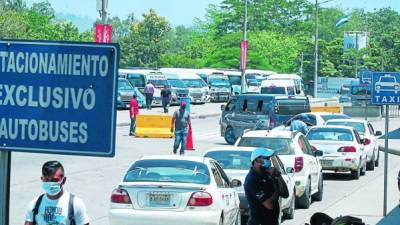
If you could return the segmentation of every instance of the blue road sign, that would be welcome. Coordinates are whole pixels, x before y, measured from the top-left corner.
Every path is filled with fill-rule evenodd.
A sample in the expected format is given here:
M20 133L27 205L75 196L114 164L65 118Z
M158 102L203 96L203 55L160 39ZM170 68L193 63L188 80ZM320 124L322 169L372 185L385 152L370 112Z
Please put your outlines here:
M374 72L372 78L372 84L371 86L372 92L371 98L372 96L372 104L385 105L395 105L400 104L400 73L386 72Z
M115 139L117 74L119 59L119 46L115 44L105 44L66 42L51 42L13 41L0 41L0 150L43 153L82 155L111 157L115 154Z
M367 85L371 84L372 75L373 71L369 70L360 70L359 73L360 85L363 86L367 86Z

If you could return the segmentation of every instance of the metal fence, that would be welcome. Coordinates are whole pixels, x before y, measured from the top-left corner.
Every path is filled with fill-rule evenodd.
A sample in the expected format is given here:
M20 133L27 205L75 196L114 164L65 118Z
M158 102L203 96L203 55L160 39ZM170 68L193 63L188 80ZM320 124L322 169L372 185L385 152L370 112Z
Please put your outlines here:
M400 105L390 105L389 108L389 112L388 110L389 116L389 117L393 118L398 117L400 117ZM386 107L384 106L382 106L382 116L385 116L386 114Z

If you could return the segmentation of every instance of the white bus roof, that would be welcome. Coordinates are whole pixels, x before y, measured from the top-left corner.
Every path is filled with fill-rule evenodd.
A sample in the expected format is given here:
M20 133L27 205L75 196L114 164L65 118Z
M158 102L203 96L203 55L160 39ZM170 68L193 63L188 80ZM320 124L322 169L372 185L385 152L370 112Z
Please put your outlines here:
M250 69L246 69L246 74L248 73L255 74L266 75L266 76L278 74L276 72L264 70Z
M118 72L121 73L129 74L130 73L141 74L145 75L150 74L160 74L161 72L156 70L150 69L119 69Z
M279 87L290 87L290 86L294 87L295 85L294 81L292 80L270 80L266 79L268 80L263 80L261 83L261 87L268 87L272 86Z
M299 76L295 74L276 74L268 76L267 80L268 79L270 80L274 79L278 80L279 79L296 79L301 80L303 79Z

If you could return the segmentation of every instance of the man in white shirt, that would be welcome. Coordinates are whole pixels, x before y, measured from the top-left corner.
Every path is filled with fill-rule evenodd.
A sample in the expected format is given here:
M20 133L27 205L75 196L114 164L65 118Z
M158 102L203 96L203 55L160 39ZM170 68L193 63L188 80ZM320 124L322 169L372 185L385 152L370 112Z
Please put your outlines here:
M42 167L42 175L41 179L43 183L42 186L44 194L36 198L29 203L26 213L26 217L24 225L89 225L89 219L87 215L85 206L83 202L80 198L76 197L63 189L66 179L64 175L64 169L61 163L57 161L47 161Z

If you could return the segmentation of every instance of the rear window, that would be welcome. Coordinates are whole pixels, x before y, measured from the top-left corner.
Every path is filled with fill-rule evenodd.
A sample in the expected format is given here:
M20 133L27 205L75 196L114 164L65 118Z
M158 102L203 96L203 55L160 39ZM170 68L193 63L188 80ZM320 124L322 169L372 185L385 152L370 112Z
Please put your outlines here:
M352 132L346 129L335 128L331 128L327 129L327 128L322 129L316 128L318 129L311 129L307 134L308 141L309 140L318 140L337 141L353 141L353 137Z
M273 87L262 87L261 89L261 93L264 94L286 94L285 89L285 87L277 87L271 86Z
M363 123L356 122L344 121L329 121L328 120L327 125L340 125L352 127L357 130L357 132L361 133L365 133L365 127Z
M206 184L210 184L210 176L208 168L205 164L197 162L180 160L172 160L141 160L134 163L129 169L124 178L124 182L160 182L183 183Z
M277 111L276 109L277 114L284 115L293 115L308 112L310 112L310 106L307 100L305 99L278 99L277 102Z
M280 155L287 155L292 154L292 149L290 143L290 139L286 138L277 138L257 137L242 137L239 142L237 146L250 147L260 147L267 148L271 149L275 151Z
M215 160L220 164L223 169L244 170L248 170L251 166L251 152L249 151L240 151L234 150L236 151L214 151L207 153L205 157L209 157Z
M167 79L150 79L149 81L156 87L163 87L167 85L168 85L168 83Z

